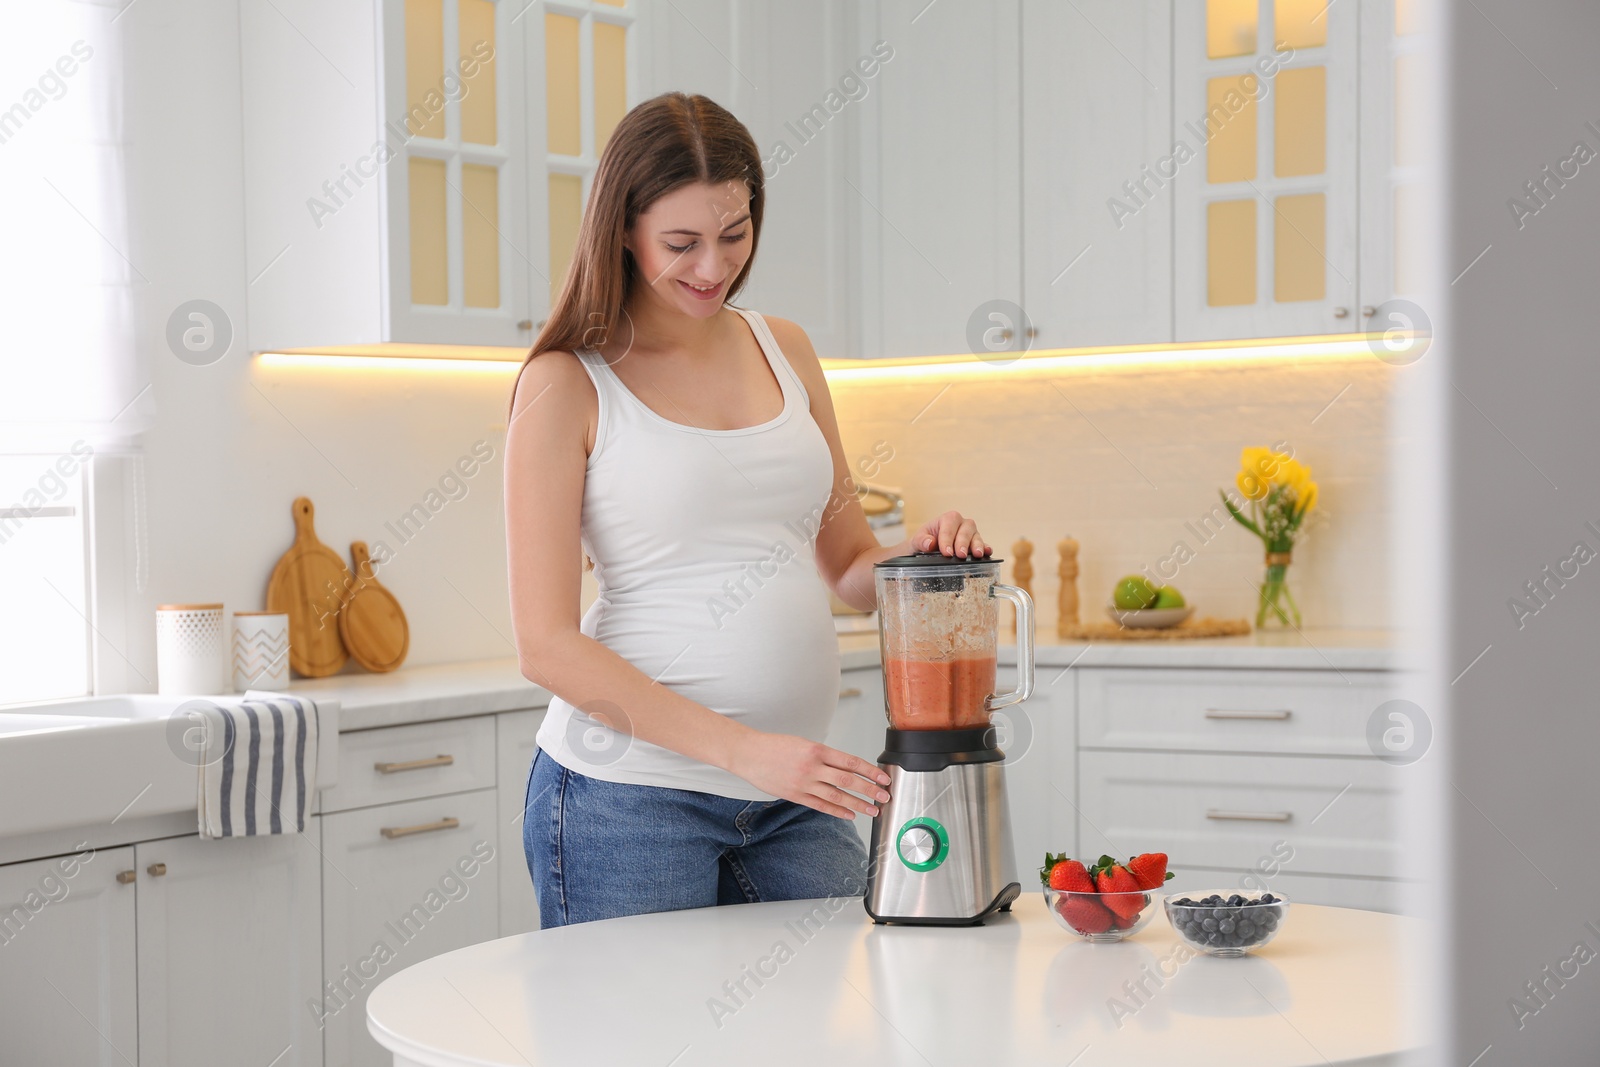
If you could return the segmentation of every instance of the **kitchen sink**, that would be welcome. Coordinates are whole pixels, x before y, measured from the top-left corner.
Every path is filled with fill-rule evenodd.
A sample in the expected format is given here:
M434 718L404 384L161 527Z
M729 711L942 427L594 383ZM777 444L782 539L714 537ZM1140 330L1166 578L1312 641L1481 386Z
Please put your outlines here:
M0 707L0 839L77 827L102 827L121 820L196 811L198 768L184 736L187 718L173 719L174 712L198 697L120 694ZM331 784L335 772L339 702L321 699L318 788Z
M99 697L80 697L28 704L0 706L0 734L12 732L8 724L17 719L48 719L81 720L80 726L107 721L164 720L188 698L142 694L125 694Z

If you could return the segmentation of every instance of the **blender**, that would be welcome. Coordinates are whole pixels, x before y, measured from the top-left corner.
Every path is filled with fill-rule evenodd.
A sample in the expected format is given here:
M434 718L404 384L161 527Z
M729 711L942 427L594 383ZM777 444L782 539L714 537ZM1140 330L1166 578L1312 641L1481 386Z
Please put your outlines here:
M875 922L932 925L980 925L997 911L1007 911L1019 894L1001 752L990 722L991 711L1027 700L1033 686L1033 623L1031 598L1022 589L998 583L1000 559L960 559L929 552L890 558L874 565L888 727L879 766L890 775L889 797L873 820L865 909ZM997 597L1014 602L1017 622L1017 685L1012 691L996 694Z

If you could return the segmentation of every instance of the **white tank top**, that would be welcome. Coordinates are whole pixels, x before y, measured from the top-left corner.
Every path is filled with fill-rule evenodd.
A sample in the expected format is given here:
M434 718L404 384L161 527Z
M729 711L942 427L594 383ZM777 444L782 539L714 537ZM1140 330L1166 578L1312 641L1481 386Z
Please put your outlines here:
M826 439L809 412L809 396L760 314L728 305L748 323L782 390L784 406L775 419L732 431L699 429L668 420L643 405L593 349L577 352L598 393L598 426L587 466L581 516L581 541L593 564L599 595L583 616L581 629L657 682L706 707L759 730L823 740L837 704L840 661L829 601L814 561L814 539L830 498L834 470ZM555 696L536 736L539 746L566 768L601 780L688 789L746 800L776 799L734 775L663 747L614 732Z

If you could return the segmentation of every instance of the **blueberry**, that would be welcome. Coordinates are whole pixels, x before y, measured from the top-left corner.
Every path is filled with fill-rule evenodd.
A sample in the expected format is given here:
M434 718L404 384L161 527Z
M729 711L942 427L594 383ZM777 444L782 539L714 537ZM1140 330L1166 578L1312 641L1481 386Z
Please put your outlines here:
M1187 907L1192 906L1195 902L1186 896L1178 899L1175 904Z
M1278 916L1270 912L1261 917L1260 924L1263 928L1269 931L1275 929L1278 923Z
M1247 938L1254 934L1256 927L1252 922L1246 919L1238 922L1235 928L1240 936Z
M1244 899L1242 895L1238 894L1233 894L1227 899L1228 906L1237 907L1244 903Z
M1230 919L1223 919L1218 924L1218 930L1225 934L1232 934L1236 928L1235 920Z
M1202 921L1202 928L1209 933L1217 931L1219 928L1218 920L1208 917Z
M1260 903L1269 904L1275 903L1277 899L1271 893L1267 893L1260 898Z

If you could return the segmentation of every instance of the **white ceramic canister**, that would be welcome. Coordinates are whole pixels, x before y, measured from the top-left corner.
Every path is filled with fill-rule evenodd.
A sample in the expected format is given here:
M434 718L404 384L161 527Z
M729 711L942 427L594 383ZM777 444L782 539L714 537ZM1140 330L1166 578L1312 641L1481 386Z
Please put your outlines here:
M158 692L164 695L208 695L228 692L224 653L223 604L162 604L156 609Z
M233 613L231 649L230 654L233 690L241 693L253 689L276 690L286 688L290 680L289 661L288 614L279 612L257 611L237 612Z

